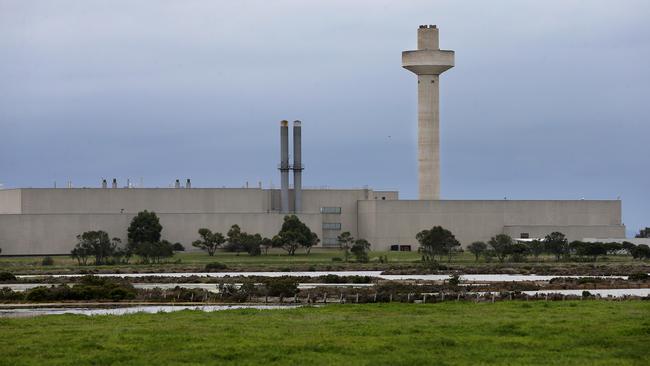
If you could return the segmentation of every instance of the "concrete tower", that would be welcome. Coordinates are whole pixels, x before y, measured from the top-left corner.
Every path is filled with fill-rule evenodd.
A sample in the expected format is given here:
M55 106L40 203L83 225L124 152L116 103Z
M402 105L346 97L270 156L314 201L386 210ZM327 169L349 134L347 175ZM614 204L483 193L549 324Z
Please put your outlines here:
M289 172L290 168L289 161L289 141L288 121L282 119L280 128L281 134L281 160L279 168L281 175L281 213L289 213Z
M301 121L297 120L293 122L293 166L292 166L294 177L294 212L298 213L302 211L302 183L301 176L303 168L301 156Z
M439 50L439 36L437 27L433 25L421 25L418 30L418 50L402 52L402 67L418 75L418 134L419 200L434 200L440 198L440 168L439 143L439 75L454 66L454 51Z

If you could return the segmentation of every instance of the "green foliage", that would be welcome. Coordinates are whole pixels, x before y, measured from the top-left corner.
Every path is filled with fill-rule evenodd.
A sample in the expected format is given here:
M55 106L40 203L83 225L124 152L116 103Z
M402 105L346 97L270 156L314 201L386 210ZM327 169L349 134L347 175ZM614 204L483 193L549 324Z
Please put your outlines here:
M280 277L276 277L266 278L264 281L264 285L266 289L266 294L270 296L278 296L282 297L293 296L298 293L298 281L295 277L285 276Z
M633 258L642 260L646 259L650 259L650 248L649 246L644 244L640 244L633 248L631 251Z
M94 265L100 265L107 264L110 258L115 256L118 249L118 244L121 242L119 238L114 238L111 240L107 232L100 230L98 231L88 231L76 236L77 237L78 242L71 252L71 257L77 260L80 265L86 265L88 257L94 257ZM120 250L120 257L125 256Z
M223 270L227 269L227 265L224 264L219 262L213 262L205 265L205 270L209 272L212 271L216 271Z
M129 243L133 243L135 245L142 243L155 243L160 241L161 237L162 226L155 212L150 212L146 210L138 213L136 217L133 218L127 231Z
M273 239L273 246L282 248L291 256L295 255L296 250L300 247L305 248L308 255L313 246L318 244L320 241L316 233L312 232L307 225L300 221L296 215L288 215L284 217L284 221L280 231Z
M367 240L363 239L357 239L354 243L350 250L355 257L357 261L363 263L368 262L369 258L368 257L368 251L370 250L371 244Z
M204 228L199 228L198 233L202 239L197 240L192 243L193 246L201 249L207 251L209 256L213 256L218 247L222 245L226 240L222 233L216 232L213 233L210 229Z
M172 245L172 247L173 251L180 252L185 250L184 246L179 242L177 242Z
M416 236L416 238L420 244L420 251L422 254L423 261L428 262L435 262L435 258L437 254L442 260L442 256L447 255L451 260L451 254L455 248L460 247L460 243L456 239L454 235L448 230L440 226L434 226L432 229L419 232Z
M546 252L555 255L557 262L563 257L568 257L570 253L569 250L570 250L568 242L564 234L557 232L553 232L545 237L544 242Z
M344 259L346 263L349 259L351 246L353 245L355 239L354 239L349 231L345 231L338 235L337 240L339 244L339 248L344 252Z
M135 298L136 292L132 285L126 281L90 276L84 276L78 283L71 287L65 284L57 286L42 286L31 289L25 292L24 299L33 302L79 300L89 301L90 300L108 300L117 301Z
M161 240L161 235L162 227L156 214L146 210L138 213L133 219L128 229L128 248L130 252L139 256L143 263L160 263L162 259L172 257L174 254L173 244L166 240Z
M42 260L41 265L44 266L50 266L54 265L54 260L53 258L49 256L45 256Z
M642 272L639 272L631 274L628 277L629 280L634 281L646 281L650 279L650 275L648 273Z
M488 249L487 244L481 241L477 241L472 243L466 248L471 252L471 253L475 255L475 261L478 261L479 257L483 255L487 250Z
M513 253L513 249L514 241L509 235L505 234L498 234L490 239L489 243L494 254L500 262L504 262L505 258Z
M1 272L0 273L0 281L12 281L16 280L16 276L11 273L12 272L3 271Z

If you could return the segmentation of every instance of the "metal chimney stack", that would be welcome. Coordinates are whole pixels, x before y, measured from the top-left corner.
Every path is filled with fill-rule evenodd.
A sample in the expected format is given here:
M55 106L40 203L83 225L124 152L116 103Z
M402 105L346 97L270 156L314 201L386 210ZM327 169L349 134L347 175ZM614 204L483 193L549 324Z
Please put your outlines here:
M281 124L281 160L279 169L281 173L281 213L289 213L289 172L290 168L289 163L289 152L288 129L288 121L282 119Z
M294 212L301 212L302 194L302 187L301 176L303 168L301 160L301 121L297 120L293 122L293 164L294 186Z

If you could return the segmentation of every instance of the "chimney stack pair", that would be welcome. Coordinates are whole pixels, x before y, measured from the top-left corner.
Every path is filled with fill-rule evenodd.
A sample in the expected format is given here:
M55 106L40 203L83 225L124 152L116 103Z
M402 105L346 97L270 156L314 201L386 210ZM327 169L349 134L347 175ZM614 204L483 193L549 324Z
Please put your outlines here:
M289 170L293 170L294 176L294 205L293 212L301 212L302 194L302 185L301 176L303 168L301 157L301 121L297 120L293 122L293 165L289 165L289 142L288 121L284 120L281 123L281 161L279 169L281 173L281 213L287 213L290 211L289 206Z

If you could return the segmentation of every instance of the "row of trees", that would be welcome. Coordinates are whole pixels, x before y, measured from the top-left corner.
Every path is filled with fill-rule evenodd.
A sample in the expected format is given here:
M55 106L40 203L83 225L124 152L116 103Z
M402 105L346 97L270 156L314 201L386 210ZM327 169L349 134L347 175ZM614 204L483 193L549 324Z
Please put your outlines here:
M227 250L239 253L244 251L253 256L259 255L263 252L266 254L271 247L283 248L289 255L293 256L298 249L302 248L309 254L313 246L317 245L320 241L316 233L312 232L307 225L300 221L298 217L294 215L286 215L283 224L277 235L270 239L257 234L249 234L242 231L238 225L233 225L225 236L221 233L212 231L206 228L199 229L198 232L200 239L193 242L193 246L206 251L209 256L213 256L217 249L223 246Z
M600 256L624 253L631 255L637 259L650 259L650 247L644 244L638 245L629 242L617 243L589 243L578 241L568 242L564 234L559 232L553 232L541 240L535 240L528 242L518 242L508 235L504 234L495 235L487 243L479 241L470 244L467 249L475 256L477 262L481 256L489 261L496 257L501 263L508 259L514 261L522 261L532 254L536 259L541 255L553 255L557 261L575 256L582 258L589 258L595 261ZM460 244L453 234L448 230L440 226L435 226L431 229L421 231L415 236L419 243L423 261L428 262L435 262L437 257L441 260L446 256L449 262L453 253L462 251Z
M166 240L161 240L162 227L156 214L145 210L133 218L127 231L128 242L124 246L119 238L111 238L107 232L101 230L85 232L77 236L78 242L71 251L70 256L78 261L79 265L87 265L89 259L93 259L94 265L128 263L131 257L137 255L143 263L158 263L165 259L173 256L175 251L185 250L180 243L173 244Z
M340 249L344 252L344 258L347 263L351 254L355 256L356 261L361 262L368 262L369 259L368 254L371 244L365 239L356 239L352 236L350 232L342 232L337 238L339 245Z

